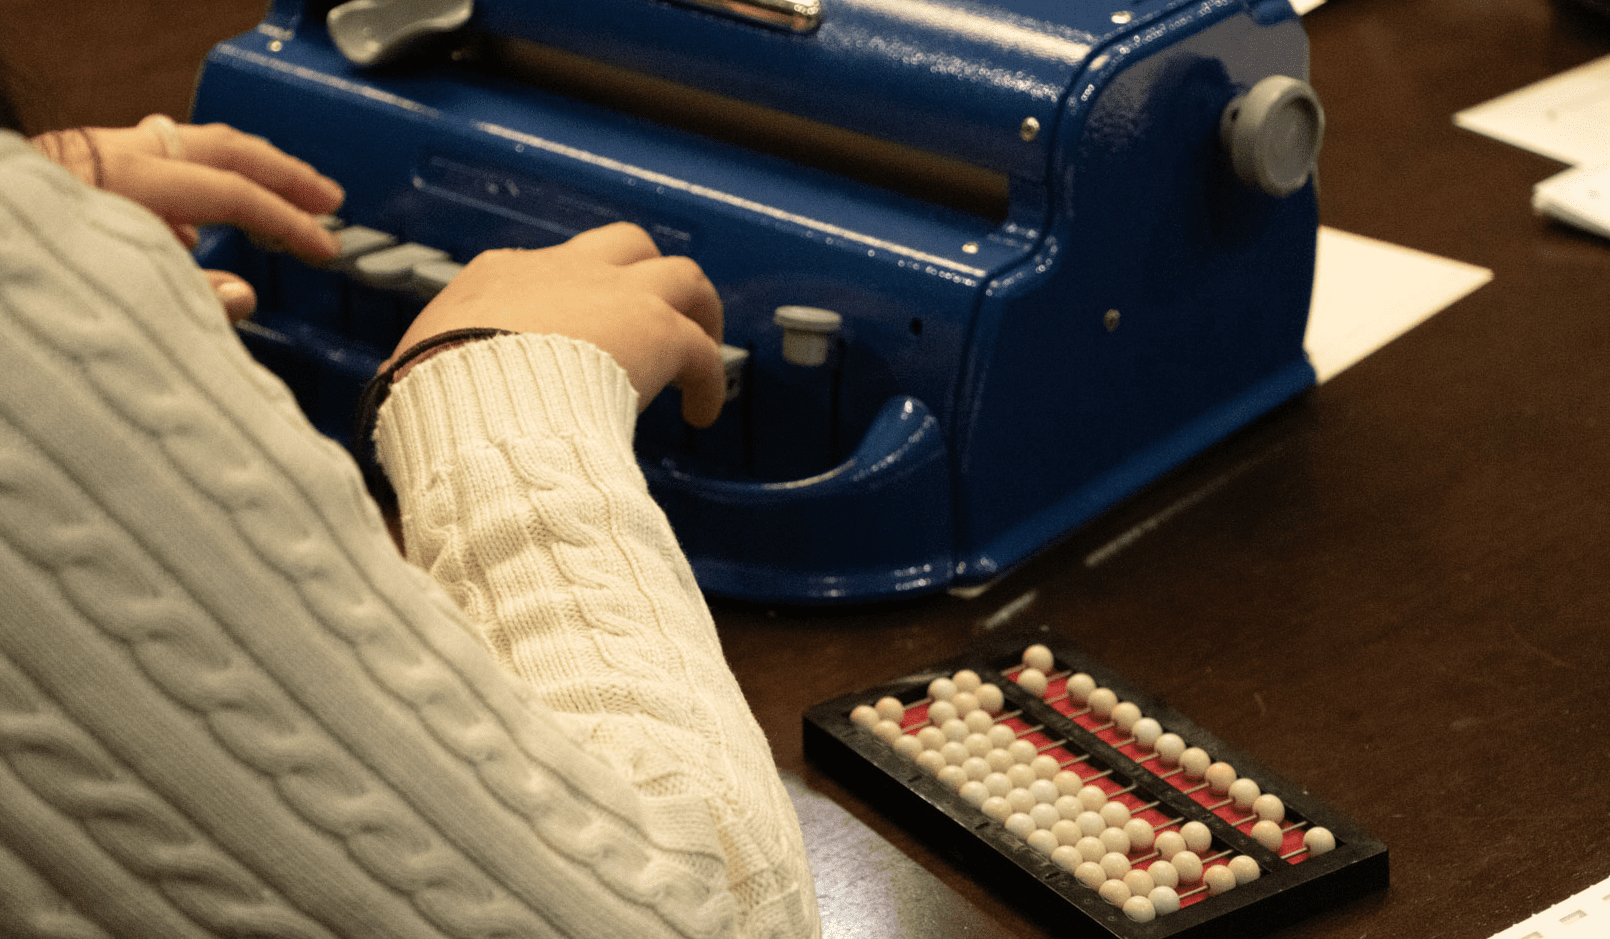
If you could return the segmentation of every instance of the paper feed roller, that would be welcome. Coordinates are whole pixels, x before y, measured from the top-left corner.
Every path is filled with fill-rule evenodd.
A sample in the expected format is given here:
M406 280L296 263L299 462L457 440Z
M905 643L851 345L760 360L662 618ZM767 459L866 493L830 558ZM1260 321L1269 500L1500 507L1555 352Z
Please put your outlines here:
M804 30L662 0L464 4L463 22L410 38L376 63L354 63L330 34L331 5L279 0L259 28L215 48L202 75L194 115L259 133L335 177L349 192L337 226L348 256L317 270L226 232L210 232L198 251L204 264L238 270L259 289L259 313L242 331L254 354L285 378L318 427L349 443L356 393L433 291L481 249L543 246L614 220L640 224L665 252L693 256L723 293L730 396L721 420L706 431L683 426L669 393L639 420L639 462L707 591L785 603L872 599L988 582L1314 381L1302 349L1318 230L1313 171L1323 117L1310 87L1302 24L1286 2L1039 3L822 2L817 21Z

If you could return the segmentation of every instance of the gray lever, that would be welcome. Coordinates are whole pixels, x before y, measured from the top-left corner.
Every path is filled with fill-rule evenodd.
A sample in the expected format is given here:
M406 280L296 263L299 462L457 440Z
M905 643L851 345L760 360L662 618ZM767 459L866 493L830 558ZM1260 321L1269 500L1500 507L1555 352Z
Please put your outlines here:
M330 10L326 22L328 30L337 47L348 60L363 68L395 60L423 41L460 28L470 19L474 0L350 0Z

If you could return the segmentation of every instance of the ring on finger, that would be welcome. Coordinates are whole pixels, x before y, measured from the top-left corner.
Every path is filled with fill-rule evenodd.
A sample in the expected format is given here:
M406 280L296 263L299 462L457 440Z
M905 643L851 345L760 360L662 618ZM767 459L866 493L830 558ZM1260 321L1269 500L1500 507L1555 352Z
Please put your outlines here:
M136 127L153 135L161 147L163 155L170 159L181 160L185 159L185 149L176 123L166 115L155 112L140 121Z

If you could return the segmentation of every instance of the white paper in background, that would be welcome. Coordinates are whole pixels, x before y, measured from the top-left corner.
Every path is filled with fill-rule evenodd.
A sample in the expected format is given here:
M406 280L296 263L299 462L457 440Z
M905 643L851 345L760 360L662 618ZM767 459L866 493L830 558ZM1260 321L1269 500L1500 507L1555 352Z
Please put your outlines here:
M1320 382L1324 382L1492 279L1491 270L1322 226L1319 235L1314 296L1304 343Z
M1610 934L1610 877L1549 908L1536 914L1494 935L1491 939L1598 939Z
M1610 165L1569 170L1548 179L1533 188L1533 206L1537 211L1596 234L1610 238Z
M1456 125L1577 167L1610 164L1610 55L1455 114Z

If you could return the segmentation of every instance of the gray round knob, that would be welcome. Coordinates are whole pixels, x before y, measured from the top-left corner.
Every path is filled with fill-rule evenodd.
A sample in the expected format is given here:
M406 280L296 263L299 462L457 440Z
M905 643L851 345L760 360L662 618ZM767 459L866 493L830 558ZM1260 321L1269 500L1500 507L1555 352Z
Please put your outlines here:
M1243 182L1278 197L1288 196L1304 186L1315 169L1324 131L1324 113L1315 91L1306 81L1275 74L1258 81L1248 92L1229 103L1221 119L1221 139L1229 154L1234 172Z

